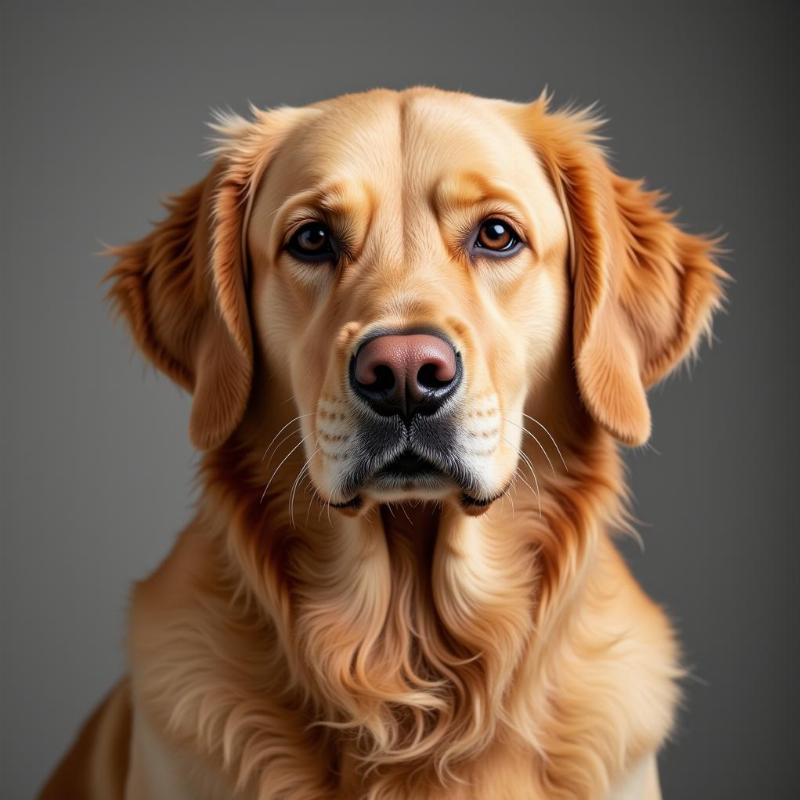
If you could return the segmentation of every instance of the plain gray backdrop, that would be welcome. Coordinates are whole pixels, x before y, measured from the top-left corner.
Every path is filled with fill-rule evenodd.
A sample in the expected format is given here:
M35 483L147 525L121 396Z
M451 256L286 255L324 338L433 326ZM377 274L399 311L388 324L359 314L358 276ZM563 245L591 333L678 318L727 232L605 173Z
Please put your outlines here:
M639 579L677 622L691 674L677 732L660 759L667 798L789 798L797 762L797 468L797 157L797 6L790 3L705 3L339 2L114 4L21 2L2 5L2 400L0 455L2 463L2 797L31 797L98 699L124 670L122 646L128 586L157 565L191 512L195 458L187 439L188 398L143 364L122 326L111 321L99 282L109 263L95 255L103 245L140 237L160 214L159 199L203 177L211 108L305 103L379 85L398 88L421 83L518 100L533 99L546 84L559 102L600 103L618 170L668 191L689 230L728 234L726 267L734 277L728 314L717 318L715 343L695 365L650 394L655 418L652 446L628 454L644 550L624 546Z

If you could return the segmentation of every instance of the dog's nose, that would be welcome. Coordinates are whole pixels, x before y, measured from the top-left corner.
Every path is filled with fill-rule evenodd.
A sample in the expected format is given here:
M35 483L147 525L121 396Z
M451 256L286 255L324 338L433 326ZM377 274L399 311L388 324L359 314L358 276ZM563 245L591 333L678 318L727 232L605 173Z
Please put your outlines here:
M362 344L351 363L350 382L354 392L378 413L385 416L400 415L409 420L415 413L432 414L455 392L461 382L462 372L459 356L450 342L437 335L416 333L406 334L378 335Z

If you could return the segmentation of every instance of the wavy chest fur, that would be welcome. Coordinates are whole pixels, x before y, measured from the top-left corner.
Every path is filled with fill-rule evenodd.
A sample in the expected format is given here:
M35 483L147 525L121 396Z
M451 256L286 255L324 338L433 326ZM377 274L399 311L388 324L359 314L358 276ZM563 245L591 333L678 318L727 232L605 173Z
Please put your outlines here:
M617 485L589 481L589 470L543 487L541 514L517 501L514 511L502 504L480 519L426 508L385 510L355 519L312 520L292 528L276 506L237 503L238 492L216 493L158 573L135 589L131 642L135 698L169 746L198 763L196 793L218 783L221 775L246 798L600 798L635 763L658 747L670 727L676 697L674 645L664 615L643 596L599 526L613 505Z

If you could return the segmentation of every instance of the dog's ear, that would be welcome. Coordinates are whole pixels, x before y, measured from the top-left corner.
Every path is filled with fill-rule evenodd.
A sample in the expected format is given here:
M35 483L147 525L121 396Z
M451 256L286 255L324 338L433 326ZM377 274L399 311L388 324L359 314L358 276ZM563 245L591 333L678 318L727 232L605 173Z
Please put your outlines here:
M111 282L109 297L128 322L137 344L157 367L183 387L194 392L189 433L195 446L206 451L220 445L227 439L242 419L249 397L253 365L253 347L246 288L246 260L244 238L247 218L256 189L273 153L305 109L283 108L267 112L254 109L252 121L236 116L220 118L214 128L220 135L215 149L216 161L207 178L166 202L167 216L142 240L108 250L118 260L106 279Z
M612 172L595 133L599 124L588 112L548 112L545 97L523 108L525 134L547 170L563 207L570 235L571 275L573 290L573 345L577 382L584 404L595 419L622 443L640 446L650 437L651 419L645 391L672 370L695 346L701 333L710 331L711 313L720 305L725 274L714 262L717 242L682 231L674 222L674 215L661 209L662 194L644 189L641 182L626 179Z

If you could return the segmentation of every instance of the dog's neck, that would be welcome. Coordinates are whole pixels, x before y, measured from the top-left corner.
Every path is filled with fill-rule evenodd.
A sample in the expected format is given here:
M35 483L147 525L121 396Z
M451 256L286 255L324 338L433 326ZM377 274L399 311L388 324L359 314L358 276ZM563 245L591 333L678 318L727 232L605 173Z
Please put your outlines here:
M622 487L619 457L607 436L599 431L579 449L567 448L564 467L539 477L539 495L523 486L478 518L463 515L455 506L424 503L374 507L349 518L320 507L293 514L289 508L290 479L258 503L260 475L247 472L247 459L232 446L207 460L208 486L227 513L230 566L241 578L241 590L254 597L265 618L275 630L289 682L305 700L301 712L312 722L331 727L338 751L381 770L427 764L442 774L453 764L479 754L497 737L500 727L532 732L531 697L518 698L515 691L519 673L547 653L550 633L557 630L585 582L599 529L620 514Z
M438 536L442 513L442 507L438 503L420 501L380 505L377 510L388 547L392 550L398 547L403 547L416 556L417 563L424 568L429 567L432 562ZM427 568L421 571L428 572Z

